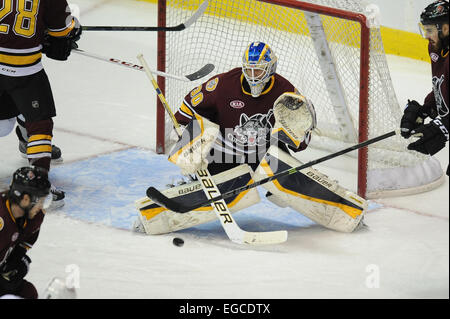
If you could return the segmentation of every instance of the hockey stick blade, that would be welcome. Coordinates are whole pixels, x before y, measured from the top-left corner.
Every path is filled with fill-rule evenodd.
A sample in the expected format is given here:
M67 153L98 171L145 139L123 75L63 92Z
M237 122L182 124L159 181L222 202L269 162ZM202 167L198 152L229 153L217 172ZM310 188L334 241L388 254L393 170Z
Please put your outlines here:
M187 75L184 76L191 81L194 81L201 78L210 73L214 70L215 66L212 64L207 64L197 71L191 74Z
M197 21L197 20L204 12L208 6L208 0L205 0L200 6L194 14L185 22L175 26L165 27L159 27L151 26L153 27L137 26L82 26L82 31L181 31L185 29L190 26Z
M390 132L368 140L337 152L331 154L309 162L297 167L292 168L278 173L274 175L248 185L240 187L222 194L221 195L207 200L201 203L197 203L196 205L183 205L176 203L171 199L166 197L163 195L154 195L163 199L160 204L167 208L171 207L179 210L170 210L180 213L185 213L210 204L219 200L228 198L239 194L242 192L272 181L282 177L296 173L304 169L342 155L385 139L400 134L398 129Z
M149 187L146 192L147 197L151 199L152 201L161 206L165 207L170 210L175 212L179 212L184 209L183 208L182 206L167 197L154 187ZM184 212L182 213L186 212L188 211L182 211Z
M245 232L242 242L237 243L242 243L250 245L264 245L279 244L287 241L288 236L288 232L284 230L279 231L261 232Z

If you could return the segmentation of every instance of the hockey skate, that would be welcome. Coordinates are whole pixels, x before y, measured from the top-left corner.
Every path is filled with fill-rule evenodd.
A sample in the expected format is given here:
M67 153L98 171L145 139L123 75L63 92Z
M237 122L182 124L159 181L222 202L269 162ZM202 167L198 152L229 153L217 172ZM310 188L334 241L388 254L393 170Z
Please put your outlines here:
M18 125L16 128L16 134L19 140L19 150L23 158L27 158L27 142L23 136L19 127ZM57 146L56 145L52 145L51 160L53 165L54 164L62 163L63 161L61 149Z

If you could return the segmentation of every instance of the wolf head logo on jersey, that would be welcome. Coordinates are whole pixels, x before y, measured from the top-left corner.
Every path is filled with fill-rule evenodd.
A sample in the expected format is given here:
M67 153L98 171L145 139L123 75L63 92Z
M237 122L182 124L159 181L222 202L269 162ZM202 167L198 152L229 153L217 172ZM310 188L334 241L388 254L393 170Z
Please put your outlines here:
M234 134L228 134L228 139L231 140L241 146L248 146L252 147L257 146L262 146L266 144L268 140L268 134L270 134L272 127L270 119L273 115L273 110L270 110L268 114L256 114L250 117L244 113L240 116L240 125L236 126L234 130Z
M277 65L277 58L271 48L266 44L262 42L252 42L247 48L244 53L242 71L250 87L252 96L257 97L259 96L272 75L275 74Z
M436 101L436 105L438 110L438 114L442 117L444 117L448 115L449 114L449 110L448 105L447 106L443 97L442 87L441 87L445 79L444 75L443 75L439 78L435 76L432 79L434 96Z

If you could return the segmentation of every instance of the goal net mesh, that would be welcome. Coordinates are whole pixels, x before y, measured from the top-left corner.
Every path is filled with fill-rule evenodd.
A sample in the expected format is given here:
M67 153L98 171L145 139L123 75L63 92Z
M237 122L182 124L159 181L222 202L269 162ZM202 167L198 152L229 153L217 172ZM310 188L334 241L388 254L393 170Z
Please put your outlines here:
M206 12L191 26L180 32L165 32L165 49L160 52L159 58L165 59L165 72L176 74L189 74L209 63L216 65L212 74L194 82L184 82L165 78L165 96L170 106L176 111L189 91L215 75L241 66L243 53L248 44L254 41L266 42L272 48L278 58L277 72L294 84L299 91L313 102L317 115L319 133L312 136L310 146L333 152L358 143L358 138L362 130L366 130L367 138L372 138L399 128L402 111L395 94L384 51L379 28L375 26L370 27L369 60L368 65L361 65L362 26L359 22L333 16L287 7L282 0L269 3L252 0L210 0ZM438 185L443 173L438 161L431 157L406 150L407 141L397 135L368 147L367 163L359 163L358 175L365 176L364 184L367 190L365 196L370 198L421 192ZM174 26L188 20L203 1L200 0L166 0L166 26ZM348 12L367 13L367 7L363 2L355 0L318 0L301 2L323 6ZM368 93L367 113L360 121L360 81L362 69L366 70L369 82ZM165 144L167 153L169 132L174 128L167 116L165 122ZM350 156L358 156L355 150ZM329 64L333 66L330 73ZM322 44L324 38L327 45Z

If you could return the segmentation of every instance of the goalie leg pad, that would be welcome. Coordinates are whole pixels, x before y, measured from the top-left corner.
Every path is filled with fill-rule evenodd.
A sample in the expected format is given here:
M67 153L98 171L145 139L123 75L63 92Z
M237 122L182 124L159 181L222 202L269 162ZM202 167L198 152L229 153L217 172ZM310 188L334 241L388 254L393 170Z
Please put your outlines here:
M188 228L218 219L215 213L210 205L185 213L176 213L158 205L146 197L135 202L136 207L139 211L138 215L147 234L161 234L168 233ZM244 164L216 175L212 177L222 194L223 193L238 187L253 183L252 172L249 166ZM192 204L203 202L207 199L205 194L199 181L167 189L161 193L168 197L180 201L186 201ZM236 212L259 202L260 200L258 191L254 188L225 200L231 213Z
M307 168L302 171L285 176L271 182L263 185L266 189L279 198L285 201L287 205L319 224L330 229L343 232L352 232L359 224L367 208L367 204L364 199L340 186L336 181L332 181L328 177L316 170L311 168ZM271 146L268 152L258 167L254 176L255 182L285 170L302 165L302 163L288 154L275 146Z

